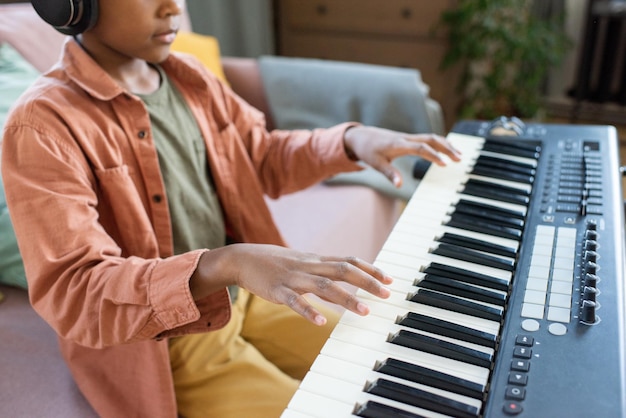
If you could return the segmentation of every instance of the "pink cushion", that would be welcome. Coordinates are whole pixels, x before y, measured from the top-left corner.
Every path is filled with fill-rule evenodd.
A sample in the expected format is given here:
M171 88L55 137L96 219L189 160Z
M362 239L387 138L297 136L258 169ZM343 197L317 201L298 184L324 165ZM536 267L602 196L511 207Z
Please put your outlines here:
M0 304L0 397L0 415L10 417L96 417L95 413L77 388L66 365L61 356L54 331L31 309L26 291L20 289L0 285L0 292L4 294L4 299Z
M338 186L318 184L305 190L287 195L276 200L266 199L276 222L290 247L301 251L312 252L324 255L349 256L357 256L368 262L373 262L394 225L400 213L400 201L380 193L370 188L358 185L344 185Z

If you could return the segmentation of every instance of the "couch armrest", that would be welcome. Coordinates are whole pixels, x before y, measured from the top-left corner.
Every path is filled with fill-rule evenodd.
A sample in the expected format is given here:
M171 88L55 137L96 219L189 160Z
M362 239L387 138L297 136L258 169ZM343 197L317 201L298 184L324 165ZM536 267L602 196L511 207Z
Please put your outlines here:
M262 111L266 116L266 121L268 130L274 129L274 124L269 105L263 86L261 75L257 60L253 58L227 57L222 57L222 62L224 73L232 89L245 100L256 108Z

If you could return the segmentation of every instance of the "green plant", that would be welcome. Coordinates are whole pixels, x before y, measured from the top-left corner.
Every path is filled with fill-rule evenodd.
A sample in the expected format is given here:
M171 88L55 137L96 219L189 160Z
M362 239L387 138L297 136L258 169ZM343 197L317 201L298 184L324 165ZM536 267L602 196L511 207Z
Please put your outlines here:
M528 118L535 117L541 107L544 84L549 70L561 62L570 44L563 26L564 15L549 19L540 18L533 12L534 0L458 0L456 7L442 14L440 25L449 33L449 48L442 62L442 69L448 69L460 64L460 74L458 90L461 95L459 117L490 119L501 115Z

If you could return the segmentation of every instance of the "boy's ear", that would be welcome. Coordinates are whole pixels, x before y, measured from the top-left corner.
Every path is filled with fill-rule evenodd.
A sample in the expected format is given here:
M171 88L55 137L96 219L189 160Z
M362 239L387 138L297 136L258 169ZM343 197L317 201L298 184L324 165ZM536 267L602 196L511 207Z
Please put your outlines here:
M94 26L97 21L98 15L98 0L31 0L31 3L40 17L60 32L64 34L74 36L79 34Z

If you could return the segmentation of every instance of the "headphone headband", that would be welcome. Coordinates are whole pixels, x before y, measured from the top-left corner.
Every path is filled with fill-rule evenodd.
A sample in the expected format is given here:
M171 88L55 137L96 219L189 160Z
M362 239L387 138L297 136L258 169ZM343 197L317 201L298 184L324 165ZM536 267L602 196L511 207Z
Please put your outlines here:
M77 35L89 29L95 25L98 15L98 0L31 0L31 3L39 16L61 33L73 36Z

